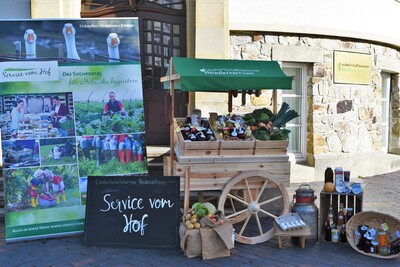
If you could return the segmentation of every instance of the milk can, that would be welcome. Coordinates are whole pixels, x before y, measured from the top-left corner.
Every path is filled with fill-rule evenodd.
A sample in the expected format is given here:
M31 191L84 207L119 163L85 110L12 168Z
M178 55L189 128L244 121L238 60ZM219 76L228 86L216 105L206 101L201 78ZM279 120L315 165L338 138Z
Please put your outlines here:
M314 241L314 242L318 241L318 208L314 202L316 198L314 194L314 190L312 190L309 184L301 184L295 195L293 195L293 201L294 203L292 207L292 213L298 213L304 221L310 226L311 230L311 236L305 238L308 240Z

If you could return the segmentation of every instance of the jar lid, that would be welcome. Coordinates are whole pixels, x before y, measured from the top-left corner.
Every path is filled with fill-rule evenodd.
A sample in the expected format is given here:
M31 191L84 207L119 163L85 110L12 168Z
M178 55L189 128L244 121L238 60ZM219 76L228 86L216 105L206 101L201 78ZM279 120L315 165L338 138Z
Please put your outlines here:
M353 183L352 186L352 190L354 194L360 194L362 192L362 188L360 183Z

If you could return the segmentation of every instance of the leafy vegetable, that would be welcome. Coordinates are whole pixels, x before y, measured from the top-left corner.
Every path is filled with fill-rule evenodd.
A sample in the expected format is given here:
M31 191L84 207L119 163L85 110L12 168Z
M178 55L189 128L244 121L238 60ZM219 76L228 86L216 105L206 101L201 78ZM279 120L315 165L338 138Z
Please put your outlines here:
M271 121L272 121L272 127L276 127L280 128L281 127L285 127L287 122L299 116L297 112L292 109L290 109L289 105L285 102L283 102L281 107L277 114L275 115Z
M289 107L289 105L285 102L283 102L281 107L277 114L273 114L273 112L266 108L258 109L255 110L251 113L245 114L244 118L247 124L251 126L258 126L254 131L253 129L253 134L256 139L265 141L268 140L287 140L290 130L284 128L288 122L295 118L299 116L297 112Z

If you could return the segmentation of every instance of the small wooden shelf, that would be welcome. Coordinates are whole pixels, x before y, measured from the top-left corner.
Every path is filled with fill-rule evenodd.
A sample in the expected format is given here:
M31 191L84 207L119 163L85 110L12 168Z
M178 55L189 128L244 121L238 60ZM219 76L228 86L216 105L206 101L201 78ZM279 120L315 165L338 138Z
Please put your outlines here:
M335 192L329 192L321 191L320 196L320 232L321 240L325 240L324 236L324 232L325 222L328 212L330 203L332 203L333 211L336 216L339 208L340 203L344 203L344 208L353 208L354 215L355 214L362 211L363 201L363 193L357 194L358 195L351 193L347 194Z

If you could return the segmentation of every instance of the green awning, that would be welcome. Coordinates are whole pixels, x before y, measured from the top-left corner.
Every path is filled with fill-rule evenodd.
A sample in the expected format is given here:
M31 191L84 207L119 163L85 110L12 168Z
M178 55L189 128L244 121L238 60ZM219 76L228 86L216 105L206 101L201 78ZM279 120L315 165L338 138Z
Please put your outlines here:
M174 88L183 91L226 92L231 90L235 91L248 90L273 89L291 89L292 81L292 77L285 75L277 61L231 60L201 59L173 57L172 62L174 70L174 74L179 74L180 78L174 82ZM169 89L169 82L164 82L164 88ZM163 78L168 78L170 72L171 66L168 70L167 75Z

